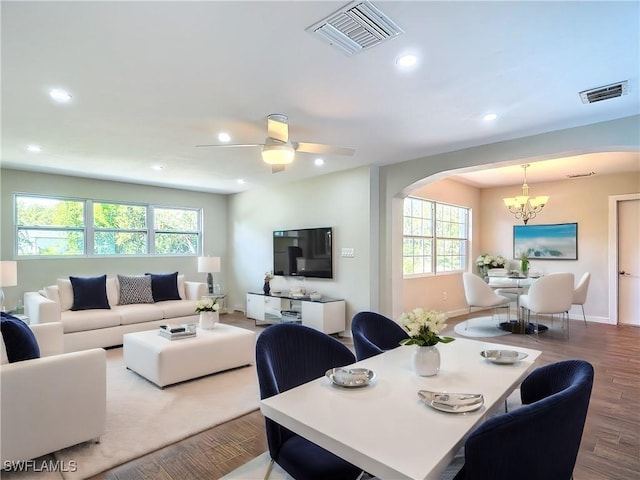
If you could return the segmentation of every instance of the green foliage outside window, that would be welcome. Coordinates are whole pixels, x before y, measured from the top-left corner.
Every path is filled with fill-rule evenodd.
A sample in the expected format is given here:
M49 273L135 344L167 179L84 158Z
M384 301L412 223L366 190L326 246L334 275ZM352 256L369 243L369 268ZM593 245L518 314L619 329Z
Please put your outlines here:
M94 202L90 200L78 200L22 195L15 195L16 217L17 250L19 256L53 256L86 255L87 244L93 246L91 254L100 256L115 255L197 255L200 251L200 213L199 209L161 208L147 205L125 204L110 202ZM85 206L91 214L86 215ZM91 242L85 241L89 234Z

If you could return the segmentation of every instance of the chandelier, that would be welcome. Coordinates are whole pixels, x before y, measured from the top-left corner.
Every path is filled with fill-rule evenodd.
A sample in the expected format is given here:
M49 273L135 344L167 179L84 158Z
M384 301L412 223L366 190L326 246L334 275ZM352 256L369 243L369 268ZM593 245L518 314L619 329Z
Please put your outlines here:
M526 170L530 165L525 163L522 167L524 170L524 178L522 188L522 195L517 197L505 198L503 200L506 206L513 215L518 219L522 219L525 225L531 218L535 218L537 214L544 208L549 198L548 196L529 197L529 187L527 183Z

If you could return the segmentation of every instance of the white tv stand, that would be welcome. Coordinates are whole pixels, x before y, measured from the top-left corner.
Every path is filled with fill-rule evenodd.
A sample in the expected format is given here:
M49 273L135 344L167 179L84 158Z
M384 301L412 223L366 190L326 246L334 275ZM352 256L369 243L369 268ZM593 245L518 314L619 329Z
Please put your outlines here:
M287 322L298 322L327 334L339 333L346 329L345 310L346 305L344 300L323 297L319 300L311 300L308 296L302 297L292 297L285 295L266 295L262 293L249 292L247 296L246 316L255 320L257 324L269 324Z

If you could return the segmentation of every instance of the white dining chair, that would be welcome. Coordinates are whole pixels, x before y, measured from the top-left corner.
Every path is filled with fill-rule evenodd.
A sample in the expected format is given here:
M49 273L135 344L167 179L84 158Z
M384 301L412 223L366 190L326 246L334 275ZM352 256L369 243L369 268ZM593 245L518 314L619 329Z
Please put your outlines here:
M573 293L573 298L572 305L580 305L582 309L583 319L586 328L587 324L584 308L584 304L586 301L587 294L591 276L590 272L585 272L576 286Z
M490 307L494 308L503 307L507 307L507 321L508 319L510 310L509 307L511 300L510 298L496 294L490 286L480 277L472 273L464 272L463 277L465 296L468 306L468 311L467 322L465 325L465 330L467 329L469 321L469 317L472 307L488 308Z
M574 282L574 275L571 273L551 273L540 278L533 282L529 288L528 293L519 296L519 305L523 310L523 314L526 312L527 323L529 323L531 312L534 312L536 316L536 326L534 330L537 337L539 330L539 314L553 315L558 314L562 315L563 323L566 318L566 324L567 338L569 338L569 327L568 312L573 302Z

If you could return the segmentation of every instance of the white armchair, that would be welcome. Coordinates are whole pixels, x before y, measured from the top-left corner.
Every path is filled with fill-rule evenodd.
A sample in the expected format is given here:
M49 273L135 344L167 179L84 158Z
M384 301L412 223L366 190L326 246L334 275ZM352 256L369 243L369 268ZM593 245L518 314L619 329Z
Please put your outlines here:
M0 345L3 355L3 362L0 366L1 435L0 450L1 462L27 460L89 440L97 440L104 433L106 425L106 353L104 349L95 349L63 354L63 325L56 322L31 326L40 348L41 358L6 364L4 343Z

